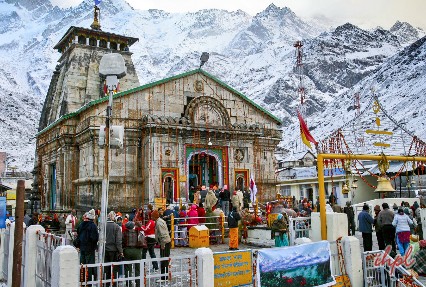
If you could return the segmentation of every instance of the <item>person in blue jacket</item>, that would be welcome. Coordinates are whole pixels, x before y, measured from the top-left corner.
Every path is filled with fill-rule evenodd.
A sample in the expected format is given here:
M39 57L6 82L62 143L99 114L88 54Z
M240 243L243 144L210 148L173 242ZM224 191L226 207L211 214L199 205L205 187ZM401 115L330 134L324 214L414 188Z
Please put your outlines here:
M362 232L363 243L364 251L372 251L372 225L374 221L373 217L370 215L369 211L369 207L366 203L365 205L364 203L362 212L358 215L359 227L359 231Z

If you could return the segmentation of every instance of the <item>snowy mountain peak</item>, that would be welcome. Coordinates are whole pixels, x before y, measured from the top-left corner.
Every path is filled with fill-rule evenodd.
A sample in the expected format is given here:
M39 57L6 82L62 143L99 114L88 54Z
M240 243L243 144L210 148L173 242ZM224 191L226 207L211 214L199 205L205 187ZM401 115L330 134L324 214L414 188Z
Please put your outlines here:
M280 18L287 17L297 17L296 15L290 8L286 7L281 8L272 3L266 8L266 9L256 15L255 18L270 17Z
M207 50L211 55L205 69L284 120L286 134L282 144L289 146L297 134L298 125L294 112L299 101L297 92L298 78L293 69L295 64L294 40L302 40L304 44L304 83L307 93L307 119L315 136L321 137L321 132L329 130L320 128L322 122L344 123L348 101L343 108L332 104L341 101L342 95L362 81L366 87L372 85L362 80L378 71L385 62L403 49L394 32L410 29L400 23L391 31L380 29L366 31L348 23L332 31L317 24L310 24L302 20L288 8L281 8L272 4L254 17L240 10L233 12L216 9L208 9L187 13L170 13L155 9L144 11L134 9L124 0L104 0L100 3L101 15L100 20L103 31L140 38L132 47L132 58L141 83L148 83L191 70L198 67L200 53ZM93 21L93 0L85 0L77 6L65 9L52 6L50 0L0 0L0 102L4 108L0 114L0 141L0 148L13 156L22 170L33 169L34 141L43 101L60 54L53 51L53 47L71 26L88 28ZM425 78L424 69L413 69L402 74L397 70L392 73L383 73L382 80L376 75L379 88L389 86L401 95L411 88L402 110L388 108L399 118L408 114L416 97L426 93L420 81ZM408 56L395 58L394 62L403 61L409 63L409 67L423 67L424 51L411 46L403 52ZM383 90L395 98L399 94ZM420 134L426 133L426 129L419 129ZM406 81L413 81L409 89ZM392 76L392 82L385 80Z
M24 8L28 10L29 11L33 11L42 8L42 7L47 8L52 8L53 6L50 1L51 0L6 0L5 2L10 4L14 4L15 6L19 6Z
M396 36L402 45L406 46L410 44L414 41L422 37L426 34L425 31L419 28L415 28L410 24L406 22L402 22L398 21L389 29L390 32Z

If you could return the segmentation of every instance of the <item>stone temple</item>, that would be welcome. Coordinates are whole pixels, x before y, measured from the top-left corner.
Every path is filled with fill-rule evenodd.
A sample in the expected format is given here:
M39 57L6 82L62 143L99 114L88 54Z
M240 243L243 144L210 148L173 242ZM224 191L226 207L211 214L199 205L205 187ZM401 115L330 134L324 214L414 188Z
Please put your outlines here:
M263 201L275 198L276 184L274 151L281 138L280 120L242 94L202 69L193 70L152 83L140 86L131 56L131 47L138 39L105 32L92 25L92 29L71 27L55 47L61 54L56 69L53 74L42 112L37 137L35 171L35 187L41 201L41 210L56 210L100 208L105 148L99 145L100 126L105 125L108 98L103 89L105 80L99 76L99 64L102 56L108 53L120 53L124 58L127 70L126 76L120 80L120 91L114 95L111 126L124 126L124 134L121 147L109 151L109 208L124 211L149 203L161 204L187 202L189 187L194 186L228 185L230 191L248 188L251 177L255 180L258 190L257 199Z

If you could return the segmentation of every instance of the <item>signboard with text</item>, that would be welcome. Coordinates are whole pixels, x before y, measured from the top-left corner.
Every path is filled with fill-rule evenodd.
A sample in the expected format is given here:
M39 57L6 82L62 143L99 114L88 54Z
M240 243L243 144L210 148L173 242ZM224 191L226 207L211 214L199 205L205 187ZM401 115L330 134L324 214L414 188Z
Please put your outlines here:
M253 281L252 268L252 250L245 250L243 251L235 251L220 253L214 253L214 286L217 287L251 285Z

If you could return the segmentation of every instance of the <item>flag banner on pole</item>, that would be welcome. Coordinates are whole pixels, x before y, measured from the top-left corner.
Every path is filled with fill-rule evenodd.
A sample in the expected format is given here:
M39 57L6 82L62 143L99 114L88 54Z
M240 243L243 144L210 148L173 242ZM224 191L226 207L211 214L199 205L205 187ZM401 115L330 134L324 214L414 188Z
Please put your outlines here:
M309 149L313 149L312 148L310 141L308 141L304 133L303 132L301 125L300 127L300 133L302 140L303 143L307 146L308 146Z
M102 0L95 0L95 5L99 5L100 4Z
M257 190L257 188L254 180L252 176L250 179L250 183L251 197L251 202L254 203L255 203L256 196Z
M297 112L298 119L299 119L301 135L303 143L307 145L310 149L311 147L312 146L308 143L310 142L314 144L315 145L319 144L318 143L313 137L310 133L306 123L302 117L302 116L299 110Z

